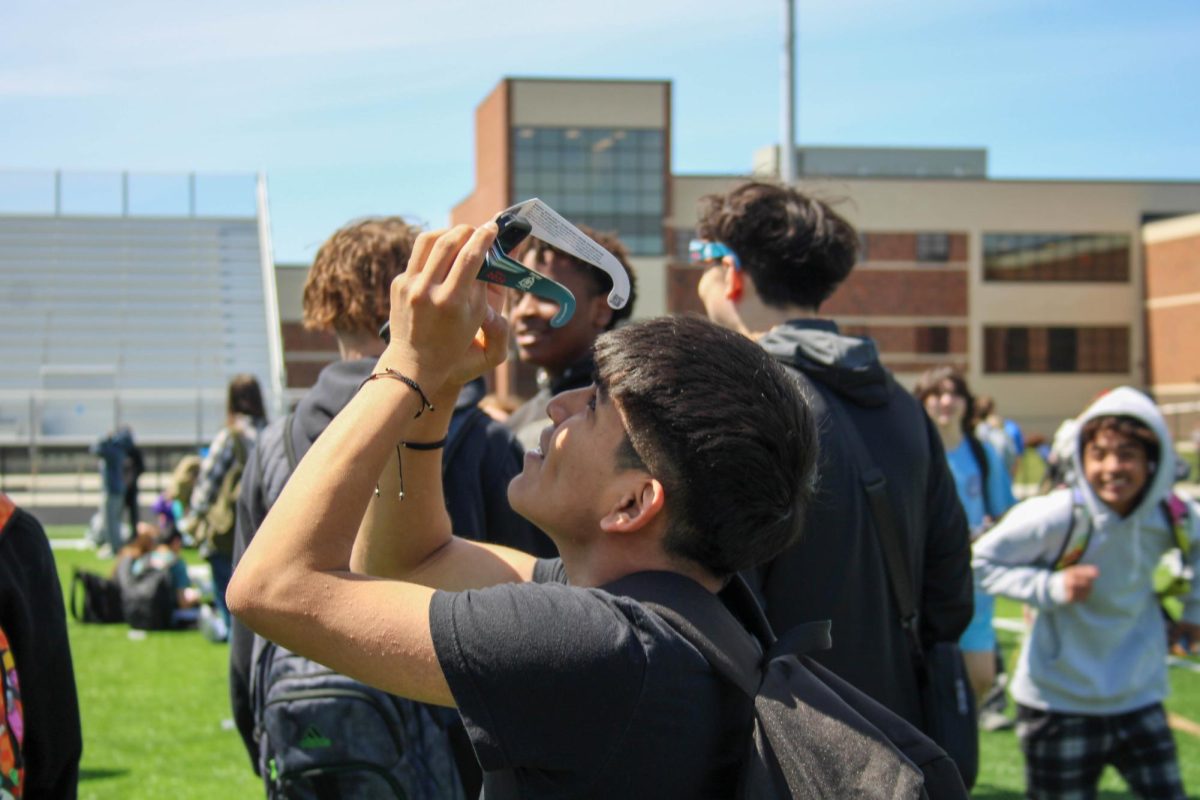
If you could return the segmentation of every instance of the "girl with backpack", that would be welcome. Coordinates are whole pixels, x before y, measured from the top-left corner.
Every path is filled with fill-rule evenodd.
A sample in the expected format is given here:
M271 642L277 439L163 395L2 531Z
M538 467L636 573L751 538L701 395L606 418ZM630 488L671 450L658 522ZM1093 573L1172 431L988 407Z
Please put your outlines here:
M988 443L977 439L974 432L975 400L962 374L952 367L942 367L925 372L918 381L914 393L938 429L974 542L997 521L1015 502L1009 474L1003 462ZM969 677L980 706L996 680L996 637L993 627L994 599L979 589L977 584L974 598L975 613L960 642Z

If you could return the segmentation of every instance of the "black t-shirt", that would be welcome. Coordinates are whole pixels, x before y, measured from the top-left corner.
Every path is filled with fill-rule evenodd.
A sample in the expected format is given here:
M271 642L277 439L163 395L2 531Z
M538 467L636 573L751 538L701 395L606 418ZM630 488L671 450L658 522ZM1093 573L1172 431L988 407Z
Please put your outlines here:
M702 655L659 618L631 599L612 595L603 590L568 587L560 560L538 561L534 583L517 583L458 593L436 592L431 603L430 620L435 649L484 772L484 796L489 800L512 798L726 798L732 796L737 763L750 734L750 703L716 675Z

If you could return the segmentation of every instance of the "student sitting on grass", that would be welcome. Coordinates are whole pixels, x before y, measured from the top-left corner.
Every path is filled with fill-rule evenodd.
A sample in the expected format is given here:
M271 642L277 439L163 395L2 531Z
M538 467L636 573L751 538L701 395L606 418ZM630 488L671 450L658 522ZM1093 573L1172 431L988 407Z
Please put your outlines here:
M1184 798L1175 746L1163 706L1168 687L1165 660L1167 640L1153 576L1162 556L1176 546L1175 523L1181 517L1165 505L1174 479L1174 450L1161 413L1149 398L1126 386L1102 396L1079 417L1071 484L1020 504L974 546L974 567L985 591L1032 605L1038 612L1020 657L1010 691L1018 704L1017 733L1025 760L1028 797L1093 797L1104 765L1112 763L1139 797ZM1171 626L1170 635L1200 642L1200 585L1198 581L1184 598L1183 617ZM1200 507L1190 502L1183 517L1193 570L1200 551Z

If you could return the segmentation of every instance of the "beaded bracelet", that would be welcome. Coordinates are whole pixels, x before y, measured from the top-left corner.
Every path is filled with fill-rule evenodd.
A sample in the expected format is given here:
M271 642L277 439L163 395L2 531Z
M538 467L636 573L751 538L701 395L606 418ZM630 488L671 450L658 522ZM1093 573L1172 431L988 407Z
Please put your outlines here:
M416 381L389 367L380 372L373 373L366 377L358 387L359 391L367 383L378 378L387 377L400 381L415 391L419 396L422 402L422 406L413 418L419 418L425 410L434 411L436 410Z

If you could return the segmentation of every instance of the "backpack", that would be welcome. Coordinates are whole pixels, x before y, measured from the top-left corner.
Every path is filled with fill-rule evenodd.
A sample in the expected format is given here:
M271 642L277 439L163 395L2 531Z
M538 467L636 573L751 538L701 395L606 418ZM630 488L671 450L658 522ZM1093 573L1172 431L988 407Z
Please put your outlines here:
M174 585L169 570L160 568L143 560L141 569L135 570L138 559L124 558L117 566L117 581L120 586L122 611L131 628L142 630L164 630L172 627L172 619L176 604Z
M228 556L232 556L236 521L236 507L240 492L243 474L248 457L248 450L241 434L231 428L226 428L227 435L231 438L234 456L233 462L224 475L216 497L208 509L196 522L195 539L207 549Z
M117 581L75 567L73 573L69 597L70 611L72 616L76 621L84 623L110 623L123 622L125 618L122 608L121 588Z
M268 798L408 798L412 800L464 800L465 796L447 726L458 715L450 709L438 709L392 695L338 673L256 635L253 642L249 683L260 770ZM288 415L281 429L289 476L298 462L293 436L294 414ZM448 456L471 422L457 427L452 423L446 447ZM264 487L264 458L259 455L257 476Z
M465 797L443 723L435 715L440 711L403 698L396 697L340 674L262 638L255 637L251 694L259 752L259 765L268 798L406 798L410 800L451 800Z
M635 598L699 650L714 670L754 703L753 727L739 771L736 797L740 800L805 797L908 798L967 798L967 794L953 759L918 729L804 654L830 645L828 622L801 625L776 640L761 608L740 576L735 576L721 594L737 616L717 597L686 577L660 573L640 573L624 577L604 588L612 593Z
M25 761L23 749L25 728L21 690L14 656L4 629L0 625L0 796L18 798L23 796L25 785ZM0 536L4 533L15 507L7 497L0 493Z
M1193 575L1189 563L1190 549L1188 504L1173 492L1158 504L1174 537L1174 545L1171 551L1164 555L1154 573L1154 591L1160 601L1166 598L1184 596L1191 592ZM1053 570L1058 571L1078 563L1082 558L1089 544L1094 528L1091 517L1086 508L1082 492L1078 487L1073 487L1071 513L1067 533L1059 550L1053 561Z

